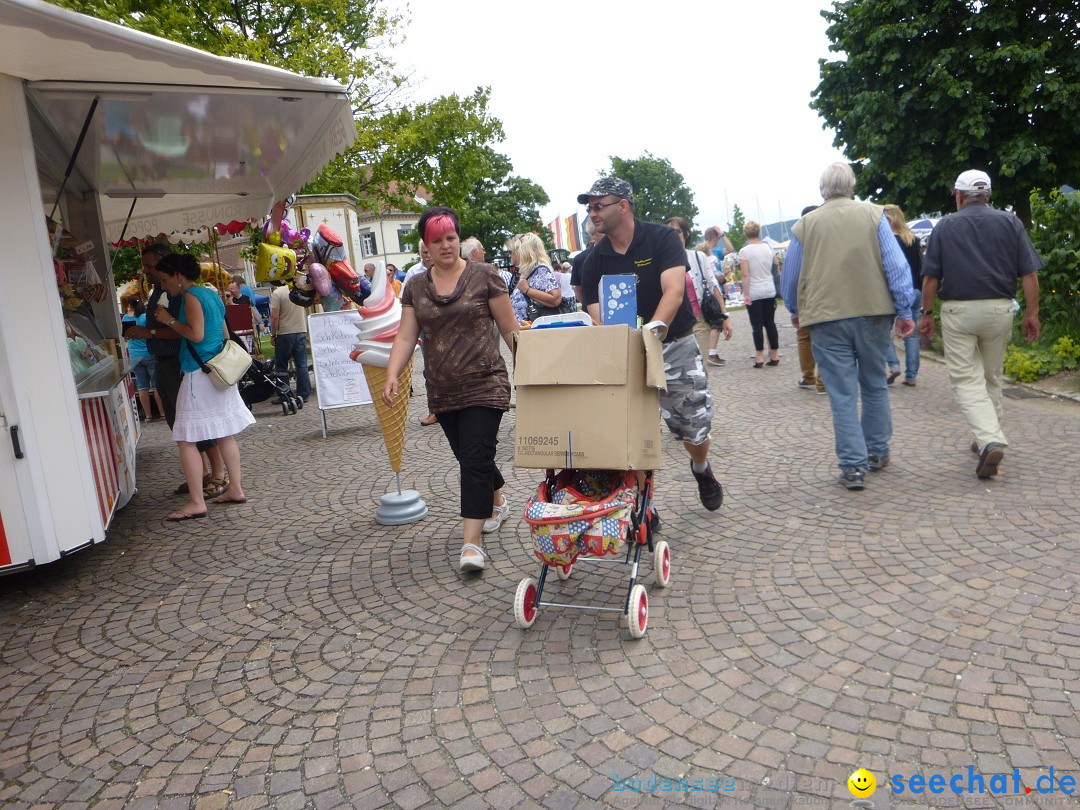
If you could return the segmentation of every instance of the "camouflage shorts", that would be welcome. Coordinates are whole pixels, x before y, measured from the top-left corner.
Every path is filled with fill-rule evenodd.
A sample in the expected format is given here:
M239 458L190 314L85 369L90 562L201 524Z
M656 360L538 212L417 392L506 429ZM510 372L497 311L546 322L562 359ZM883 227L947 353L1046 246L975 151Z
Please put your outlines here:
M661 414L671 433L680 440L695 445L703 444L709 437L712 415L712 400L700 350L695 338L692 334L664 345L663 350L667 391L660 391L660 404Z

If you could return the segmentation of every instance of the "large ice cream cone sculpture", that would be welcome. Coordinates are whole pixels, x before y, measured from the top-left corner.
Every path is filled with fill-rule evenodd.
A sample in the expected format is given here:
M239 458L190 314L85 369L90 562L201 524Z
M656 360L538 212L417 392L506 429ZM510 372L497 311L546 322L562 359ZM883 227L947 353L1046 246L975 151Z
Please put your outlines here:
M374 403L378 419L390 461L391 469L395 472L400 472L407 420L409 399L409 394L413 363L411 356L398 378L399 392L392 405L387 405L382 398L382 392L387 380L387 368L365 364L363 368Z
M372 305L359 307L361 318L356 326L360 338L349 357L362 364L374 404L392 469L397 475L397 491L383 496L375 518L378 523L385 525L397 525L418 521L427 514L427 507L416 490L401 490L400 477L413 362L411 356L398 377L398 393L392 405L387 405L381 398L387 380L390 351L400 325L401 305L387 281L384 267L378 262L369 300Z

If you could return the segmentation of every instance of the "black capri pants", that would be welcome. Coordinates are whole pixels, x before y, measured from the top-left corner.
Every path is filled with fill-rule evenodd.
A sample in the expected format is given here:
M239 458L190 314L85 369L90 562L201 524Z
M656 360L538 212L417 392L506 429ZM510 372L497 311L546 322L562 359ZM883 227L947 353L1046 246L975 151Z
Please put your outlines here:
M487 519L491 517L494 505L494 492L502 488L505 482L495 462L497 435L504 412L500 409L484 406L472 406L460 410L437 413L438 421L459 464L461 481L461 517L468 519Z
M777 328L775 322L776 297L753 299L747 309L752 329L753 340L756 351L764 351L764 339L763 332L767 335L770 348L774 350L779 348Z

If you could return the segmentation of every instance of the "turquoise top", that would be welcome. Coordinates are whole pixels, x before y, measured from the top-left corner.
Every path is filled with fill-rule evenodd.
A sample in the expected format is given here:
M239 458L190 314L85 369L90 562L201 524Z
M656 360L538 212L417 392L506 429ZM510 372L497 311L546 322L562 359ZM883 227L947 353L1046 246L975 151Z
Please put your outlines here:
M147 348L147 344L145 339L131 339L127 340L129 357L133 358L149 356L149 352ZM141 327L146 327L146 313L136 317L125 314L122 319L123 322L132 322Z
M225 314L224 304L216 291L196 285L190 288L189 292L195 295L202 306L204 317L204 339L198 343L193 343L185 338L182 342L193 347L195 352L204 363L222 350L224 344L223 329ZM188 373L201 369L188 349L182 346L180 354L181 371ZM186 324L186 301L178 319L180 323Z

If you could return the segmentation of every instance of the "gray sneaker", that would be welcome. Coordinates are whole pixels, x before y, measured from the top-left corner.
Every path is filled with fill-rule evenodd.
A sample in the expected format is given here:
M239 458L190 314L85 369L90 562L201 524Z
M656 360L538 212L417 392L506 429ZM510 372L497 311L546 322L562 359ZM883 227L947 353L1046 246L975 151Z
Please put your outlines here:
M841 473L839 477L839 482L849 490L860 490L864 489L865 483L865 472L863 468L857 467L847 467Z
M890 461L890 457L888 452L880 455L874 454L868 454L869 471L879 471L888 465Z

